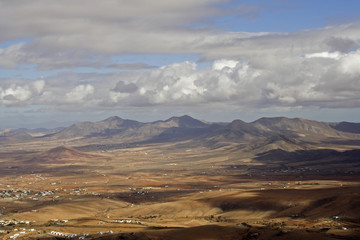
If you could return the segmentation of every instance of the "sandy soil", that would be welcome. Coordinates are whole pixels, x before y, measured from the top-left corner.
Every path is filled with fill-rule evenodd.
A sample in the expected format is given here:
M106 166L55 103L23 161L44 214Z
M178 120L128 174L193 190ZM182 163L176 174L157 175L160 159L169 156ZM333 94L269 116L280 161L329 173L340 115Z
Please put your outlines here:
M353 167L351 172L333 172L333 168L326 165L319 167L325 161L338 161L325 157L318 161L302 162L298 159L286 165L280 160L266 164L263 159L232 146L215 149L198 148L188 149L178 149L171 144L149 145L105 151L84 152L71 147L58 147L56 142L41 145L33 143L23 147L22 151L13 151L17 146L8 146L0 155L0 194L0 209L2 224L0 235L5 240L18 233L17 239L63 239L51 233L53 231L65 233L88 234L85 239L356 239L360 237L360 197L359 177ZM349 160L349 164L358 164Z

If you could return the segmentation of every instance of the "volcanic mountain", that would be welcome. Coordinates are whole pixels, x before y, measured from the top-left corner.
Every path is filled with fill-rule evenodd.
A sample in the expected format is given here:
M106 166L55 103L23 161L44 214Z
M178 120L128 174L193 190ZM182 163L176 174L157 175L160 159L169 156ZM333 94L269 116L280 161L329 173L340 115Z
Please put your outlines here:
M274 118L262 118L250 123L245 122L240 120L236 120L224 126L214 125L204 134L193 140L192 145L197 142L201 142L206 146L213 148L220 147L230 143L239 143L246 144L247 149L254 152L262 152L277 149L281 149L287 151L291 151L308 149L313 143L330 142L336 139L342 141L360 139L360 134L354 134L357 124L353 123L354 128L348 127L346 131L340 131L334 128L334 126L339 126L334 123L319 122L315 121L298 118L293 118L278 117Z
M339 131L353 133L360 133L360 123L342 122L338 123L334 123L330 124L331 127Z
M126 130L139 127L144 124L133 120L125 120L116 116L113 117L110 117L102 121L96 122L84 122L76 123L62 130L57 133L46 136L58 139L62 139L80 137L106 136L111 135L117 134Z
M248 149L269 150L279 148L285 150L293 150L306 149L308 144L320 142L340 140L360 140L360 135L357 133L359 124L355 123L331 123L295 118L275 117L277 118L262 118L249 123L239 120L235 120L227 124L220 124L204 122L186 115L179 117L172 117L166 120L144 123L132 120L126 120L119 117L111 117L99 122L82 122L74 124L54 134L45 136L46 138L55 139L71 139L75 138L79 141L86 141L87 144L99 143L108 144L137 143L166 142L172 142L186 140L190 140L189 144L202 145L210 147L220 146L231 143L248 143Z
M33 140L33 137L29 134L25 132L20 132L6 131L1 135L0 136L0 144L1 142L8 143L17 143L29 141Z
M158 121L144 125L139 130L140 133L147 133L148 138L147 141L168 141L188 139L198 136L207 132L211 124L206 123L202 121L195 119L189 116L185 115L180 117L173 117L168 119L164 121Z
M297 118L292 119L283 117L277 117L275 118L262 118L255 121L251 123L256 128L265 132L272 133L277 133L286 134L294 136L315 135L319 135L332 137L342 135L337 130L331 127L329 123L323 122L319 122L305 119Z
M78 123L66 128L59 132L48 136L47 137L58 139L75 138L101 138L102 140L111 139L120 142L135 142L152 141L179 139L187 138L204 133L204 129L208 128L210 124L195 119L189 116L182 116L180 117L173 117L164 121L158 121L147 123L143 123L131 120L127 120L117 117L111 117L99 122L84 122Z
M97 157L96 155L92 154L85 153L68 146L58 146L60 147L53 148L47 151L42 152L35 154L35 155L32 159L28 161L34 164L38 164L51 163L60 164L74 161L77 162L80 160L82 160L86 161L95 157Z
M88 157L91 155L77 150L71 147L65 146L60 146L55 148L54 148L47 151L43 154L50 158L75 158Z

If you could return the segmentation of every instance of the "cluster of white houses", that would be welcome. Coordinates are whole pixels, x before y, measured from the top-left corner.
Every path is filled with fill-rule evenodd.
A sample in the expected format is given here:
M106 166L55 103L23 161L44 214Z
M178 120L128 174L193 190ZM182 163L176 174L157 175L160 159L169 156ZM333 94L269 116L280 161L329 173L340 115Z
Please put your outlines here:
M33 192L30 190L9 189L8 189L4 190L0 190L0 198L7 199L23 200L24 199L38 200L40 196L41 197L46 197L54 195L54 192L50 190L46 190L41 192Z
M22 236L23 235L27 234L27 233L36 231L35 229L31 229L27 231L22 231L14 234L8 237L11 239L17 239L17 238Z
M79 188L67 190L65 189L61 189L57 188L53 190L46 190L39 192L35 192L30 190L18 189L11 188L10 184L5 186L9 189L4 189L0 190L0 198L5 199L24 200L28 199L32 200L37 201L41 198L46 198L50 197L51 198L56 199L60 198L60 196L55 194L60 191L66 192L70 192L67 194L74 195L81 195L88 194L86 188Z
M76 238L77 236L77 239L84 239L89 236L91 235L87 233L84 233L80 235L73 233L71 234L54 231L51 231L50 234L56 236L67 238ZM114 231L110 230L105 233L109 234L113 234L113 232ZM104 233L102 232L98 232L99 235L101 235Z
M32 192L29 190L21 190L11 189L8 189L4 190L0 190L0 198L7 199L15 199L19 200L29 198L28 195Z
M78 236L78 235L74 233L70 234L59 232L55 231L51 231L50 234L57 236L69 238L74 238Z
M115 220L112 222L116 223L120 223L135 224L143 224L139 221L137 221L129 219L125 219L121 220Z
M11 220L0 220L0 227L8 226L11 225L24 224L29 225L30 223L30 221L17 220L13 219Z

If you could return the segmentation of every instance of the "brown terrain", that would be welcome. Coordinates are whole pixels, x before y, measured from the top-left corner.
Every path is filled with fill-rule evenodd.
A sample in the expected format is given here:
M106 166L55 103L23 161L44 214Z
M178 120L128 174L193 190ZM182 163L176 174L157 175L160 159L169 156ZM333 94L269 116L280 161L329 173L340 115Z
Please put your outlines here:
M113 117L97 122L78 123L63 129L19 132L5 130L0 133L0 238L5 239L173 239L355 239L360 239L360 136L358 123L329 123L300 119L276 118L263 118L251 123L236 120L230 123L210 123L183 116L150 123L145 123Z

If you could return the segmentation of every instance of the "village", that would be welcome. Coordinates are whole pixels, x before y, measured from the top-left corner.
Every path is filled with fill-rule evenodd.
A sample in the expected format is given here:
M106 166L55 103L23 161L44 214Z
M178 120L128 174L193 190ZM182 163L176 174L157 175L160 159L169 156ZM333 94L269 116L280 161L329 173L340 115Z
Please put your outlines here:
M37 235L50 235L64 238L77 239L85 239L93 235L99 235L112 234L115 232L111 230L101 231L90 233L85 232L81 233L74 233L64 232L56 230L51 230L51 226L64 226L63 224L69 223L69 220L62 220L54 219L50 220L48 224L50 226L46 229L42 228L42 229L37 230L31 227L36 225L36 223L28 221L12 219L13 220L0 220L0 227L2 228L0 231L0 236L6 237L2 239L25 239L30 236ZM130 224L135 224L142 225L143 223L139 221L132 219L116 219L109 221L109 223ZM108 222L100 221L99 224L105 224Z

